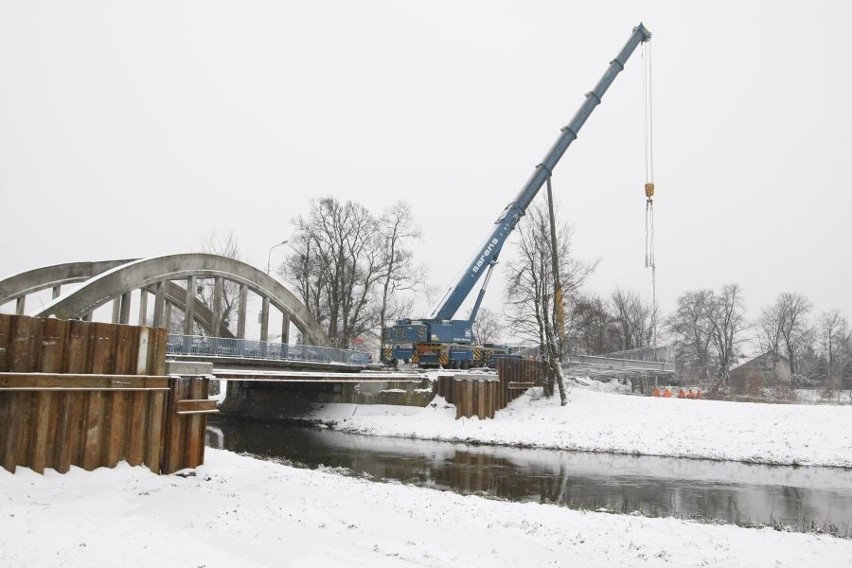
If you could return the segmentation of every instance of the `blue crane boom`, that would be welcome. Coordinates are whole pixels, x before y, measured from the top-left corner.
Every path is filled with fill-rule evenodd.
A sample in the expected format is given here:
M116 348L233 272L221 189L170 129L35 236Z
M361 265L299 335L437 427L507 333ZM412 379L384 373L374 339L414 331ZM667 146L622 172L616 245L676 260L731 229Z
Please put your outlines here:
M586 94L586 99L569 124L561 129L561 133L541 163L537 165L532 175L516 196L505 208L496 221L494 227L472 261L450 288L430 318L419 320L401 319L389 332L388 339L394 346L393 353L386 354L384 359L408 359L417 352L415 343L426 343L441 344L445 343L468 344L473 342L471 328L484 295L488 279L481 289L469 318L465 320L452 319L484 273L491 271L507 239L567 149L577 137L580 130L639 44L651 39L651 34L641 22L633 31L627 42L608 68L593 90ZM399 343L409 343L412 347L407 347Z
M434 319L444 320L453 318L461 305L468 296L482 274L484 267L496 260L504 243L567 149L576 138L580 130L616 77L623 69L627 60L639 44L650 39L651 33L641 24L635 28L629 40L618 55L610 64L607 70L594 89L586 94L586 100L568 125L562 128L560 136L512 202L508 204L496 222L494 228L479 253L453 286L452 290L435 311Z

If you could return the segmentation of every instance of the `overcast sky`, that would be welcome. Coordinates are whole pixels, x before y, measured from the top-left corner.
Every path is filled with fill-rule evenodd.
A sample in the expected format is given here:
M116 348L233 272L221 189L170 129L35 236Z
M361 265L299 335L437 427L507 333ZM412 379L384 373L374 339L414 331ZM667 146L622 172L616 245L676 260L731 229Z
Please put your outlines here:
M653 32L657 290L662 310L669 310L684 290L740 282L752 316L783 291L796 291L812 299L816 312L837 307L852 319L852 89L849 28L851 4L839 1L595 2L208 1L58 2L0 0L0 188L3 234L0 244L0 278L36 267L70 261L152 256L200 249L200 237L214 229L236 232L246 260L265 269L269 247L292 234L291 218L307 211L309 199L327 196L357 200L376 212L399 198L410 203L424 233L416 257L431 268L432 285L445 288L489 232L493 221L526 181L640 20ZM580 258L601 261L589 288L605 295L618 286L650 296L650 274L644 267L644 162L641 58L637 51L555 170L554 187L562 215L575 225L575 251ZM496 281L485 305L498 310L503 281Z

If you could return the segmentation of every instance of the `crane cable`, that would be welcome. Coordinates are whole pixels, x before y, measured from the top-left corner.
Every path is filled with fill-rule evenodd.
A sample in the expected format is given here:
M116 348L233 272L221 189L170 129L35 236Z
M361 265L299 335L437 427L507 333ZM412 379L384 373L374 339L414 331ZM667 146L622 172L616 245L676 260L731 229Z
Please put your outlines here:
M644 41L642 45L643 78L644 118L645 175L645 194L646 198L645 219L645 267L651 269L652 289L652 342L656 347L657 315L654 246L654 214L653 199L655 190L653 164L653 119L651 46L650 42Z

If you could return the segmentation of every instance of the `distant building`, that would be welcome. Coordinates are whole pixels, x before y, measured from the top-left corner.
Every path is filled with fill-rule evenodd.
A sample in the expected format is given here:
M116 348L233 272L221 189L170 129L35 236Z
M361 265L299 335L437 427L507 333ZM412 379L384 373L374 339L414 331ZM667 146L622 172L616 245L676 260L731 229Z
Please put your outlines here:
M784 386L788 387L792 385L792 374L790 362L786 357L775 353L765 353L746 360L729 372L730 383L736 391L751 394L758 394L762 388Z

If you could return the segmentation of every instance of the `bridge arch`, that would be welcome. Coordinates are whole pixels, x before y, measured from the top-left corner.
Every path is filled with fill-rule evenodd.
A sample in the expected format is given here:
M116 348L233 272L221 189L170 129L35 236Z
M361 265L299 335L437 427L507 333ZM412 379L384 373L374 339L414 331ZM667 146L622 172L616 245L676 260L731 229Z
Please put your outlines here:
M54 299L61 295L61 289L62 285L84 282L103 272L139 259L126 259L93 262L81 262L67 263L38 268L17 274L0 281L0 306L11 301L16 301L16 313L23 315L25 310L26 295L34 294L52 288Z
M154 325L162 325L164 309L167 302L183 309L189 322L197 322L212 335L233 336L219 321L218 312L221 305L224 280L232 281L240 284L240 328L244 331L245 304L248 290L260 296L263 303L261 340L266 340L269 307L274 305L302 333L305 342L318 345L331 345L330 340L320 325L297 298L276 280L257 268L237 260L216 255L201 253L191 253L155 257L126 262L108 269L85 281L82 287L69 294L55 298L35 315L68 319L86 318L96 309L112 301L120 301L120 312L130 315L130 294L137 289L155 294ZM195 299L195 280L212 277L216 282L212 310ZM172 281L186 279L186 289Z
M0 281L0 306L12 301L16 301L15 314L26 315L26 297L51 288L53 299L61 297L61 286L85 282L104 272L140 259L126 259L89 262L79 262L67 263L38 268L14 275ZM214 321L212 311L203 302L195 305L194 322L211 335L228 338L235 337L226 324L221 324L218 333L213 330ZM182 312L186 312L185 289L168 280L165 290L165 300L168 305L176 307ZM156 293L152 286L146 291ZM140 320L140 325L145 324Z

